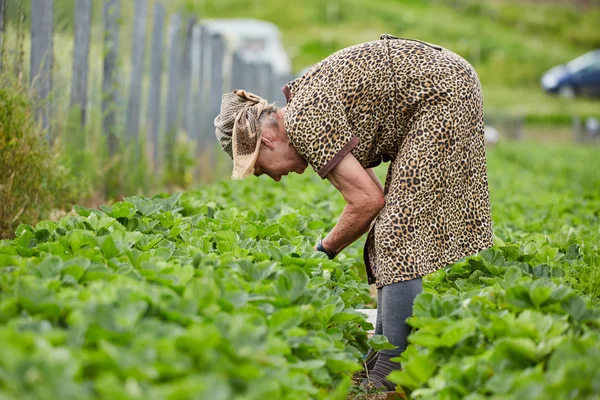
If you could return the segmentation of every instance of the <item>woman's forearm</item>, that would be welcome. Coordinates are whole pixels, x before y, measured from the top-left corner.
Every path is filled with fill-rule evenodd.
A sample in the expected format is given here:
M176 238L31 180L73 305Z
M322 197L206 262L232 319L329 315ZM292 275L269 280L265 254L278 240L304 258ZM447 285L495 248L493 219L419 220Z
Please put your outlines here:
M351 153L340 161L336 167L328 174L327 179L343 194L346 205L336 225L323 241L323 246L326 250L338 253L365 233L369 228L371 223L385 205L385 200L380 182L372 170L365 170Z
M323 246L328 250L338 253L359 238L368 231L372 221L378 214L384 205L377 203L371 203L369 204L347 204L344 209L337 224L323 241Z

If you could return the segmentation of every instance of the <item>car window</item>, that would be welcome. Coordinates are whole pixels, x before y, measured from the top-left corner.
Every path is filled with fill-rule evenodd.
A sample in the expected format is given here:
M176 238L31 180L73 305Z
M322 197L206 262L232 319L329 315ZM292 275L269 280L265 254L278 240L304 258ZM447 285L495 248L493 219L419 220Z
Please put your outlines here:
M584 72L589 73L593 73L600 72L600 61L597 62L589 66L584 69Z
M600 62L600 51L594 51L585 54L567 63L567 67L571 73L577 73L587 69L589 67L595 65Z

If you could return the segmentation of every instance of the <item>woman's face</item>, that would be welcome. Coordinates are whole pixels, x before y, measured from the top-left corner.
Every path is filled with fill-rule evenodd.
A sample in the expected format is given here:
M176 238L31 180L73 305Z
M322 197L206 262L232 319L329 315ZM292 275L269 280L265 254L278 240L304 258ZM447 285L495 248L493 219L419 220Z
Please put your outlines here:
M291 143L285 130L282 109L275 116L278 122L278 126L267 125L262 127L262 142L255 167L255 175L258 176L265 174L269 176L274 180L280 182L281 178L291 172L302 174L308 166L308 164Z

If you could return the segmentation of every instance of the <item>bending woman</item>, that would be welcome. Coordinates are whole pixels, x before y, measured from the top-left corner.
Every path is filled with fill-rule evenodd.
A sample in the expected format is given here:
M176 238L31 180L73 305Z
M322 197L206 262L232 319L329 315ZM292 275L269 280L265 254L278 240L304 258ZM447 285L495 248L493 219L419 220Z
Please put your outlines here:
M288 102L284 108L277 108L260 97L238 89L223 96L220 115L215 119L216 135L223 149L233 160L233 179L265 174L277 181L290 172L303 173L308 165L340 191L347 203L335 227L315 248L332 258L368 231L364 254L368 278L378 289L378 307L376 333L385 335L397 349L383 351L375 357L370 357L370 382L362 383L392 390L393 386L385 377L400 365L389 361L406 349L410 328L405 321L412 313L413 300L422 290L421 278L462 258L492 246L492 227L486 165L482 95L479 79L469 63L451 51L425 42L382 35L380 39L346 48L331 55L282 88ZM390 162L384 187L380 184L372 168L384 162Z

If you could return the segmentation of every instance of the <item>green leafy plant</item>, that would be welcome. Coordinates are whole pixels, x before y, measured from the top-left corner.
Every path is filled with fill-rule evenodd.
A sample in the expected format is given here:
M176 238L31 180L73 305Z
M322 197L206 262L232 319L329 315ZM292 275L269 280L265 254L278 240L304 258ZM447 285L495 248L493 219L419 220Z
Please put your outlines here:
M18 223L33 223L48 215L51 210L63 206L68 200L71 193L67 178L67 171L63 168L56 148L50 146L45 139L45 135L33 116L33 105L24 89L13 79L8 79L3 74L0 78L0 238L11 238Z

